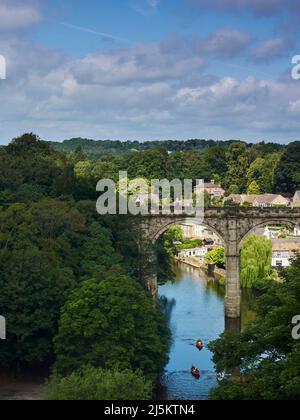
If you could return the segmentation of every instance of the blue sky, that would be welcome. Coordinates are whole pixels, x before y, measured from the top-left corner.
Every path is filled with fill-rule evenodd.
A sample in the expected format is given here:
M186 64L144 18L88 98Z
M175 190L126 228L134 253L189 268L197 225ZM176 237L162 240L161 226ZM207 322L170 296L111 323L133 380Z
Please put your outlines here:
M291 79L292 57L300 53L299 25L300 21L300 9L298 0L50 0L0 0L0 52L7 60L7 80L0 80L2 111L0 117L0 144L5 144L12 138L26 131L34 131L46 140L58 140L78 136L100 139L178 139L199 138L260 140L286 142L300 138L300 82Z

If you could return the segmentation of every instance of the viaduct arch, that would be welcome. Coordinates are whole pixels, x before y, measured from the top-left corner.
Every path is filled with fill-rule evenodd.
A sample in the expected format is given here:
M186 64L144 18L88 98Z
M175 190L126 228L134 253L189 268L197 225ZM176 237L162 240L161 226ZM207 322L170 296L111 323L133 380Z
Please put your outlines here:
M225 303L225 314L227 318L235 319L241 317L241 296L240 273L240 252L242 244L245 239L254 229L270 225L277 225L300 226L300 208L259 208L226 207L222 208L209 208L204 211L204 218L201 223L214 232L224 241L226 253L227 269L226 294ZM140 222L140 228L142 233L140 244L140 251L144 256L147 262L143 276L143 280L146 285L152 292L154 298L157 293L157 288L156 257L153 246L162 234L172 225L178 224L187 219L191 219L196 218L196 215L183 215L170 214L168 215L150 215L141 217Z

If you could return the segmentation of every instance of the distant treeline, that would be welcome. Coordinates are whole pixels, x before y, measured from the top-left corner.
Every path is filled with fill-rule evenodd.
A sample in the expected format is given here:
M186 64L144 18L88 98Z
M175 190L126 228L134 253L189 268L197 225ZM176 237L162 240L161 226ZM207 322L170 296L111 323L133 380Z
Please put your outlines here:
M182 140L150 141L141 142L137 141L101 140L96 140L81 138L74 138L60 142L50 142L51 145L57 150L67 153L73 153L79 145L81 146L88 159L99 159L104 153L108 154L121 153L129 153L133 151L144 151L152 149L163 149L170 152L187 151L202 151L206 149L216 147L229 148L231 144L240 140L230 140L226 141L198 139ZM269 153L273 151L277 151L284 150L287 146L280 144L262 142L257 146L263 149L265 153ZM246 143L248 148L252 147L253 143Z
M88 194L89 198L93 197L95 183L100 179L109 178L117 181L119 171L127 170L130 179L140 178L153 179L204 179L208 181L213 180L224 188L227 194L242 194L279 193L291 195L300 188L300 142L296 142L285 145L263 142L254 144L238 141L189 140L185 141L157 141L141 143L134 141L97 141L78 138L64 141L63 143L49 143L52 149L60 153L65 153L73 163L76 178L80 180L81 190L87 192L92 189Z

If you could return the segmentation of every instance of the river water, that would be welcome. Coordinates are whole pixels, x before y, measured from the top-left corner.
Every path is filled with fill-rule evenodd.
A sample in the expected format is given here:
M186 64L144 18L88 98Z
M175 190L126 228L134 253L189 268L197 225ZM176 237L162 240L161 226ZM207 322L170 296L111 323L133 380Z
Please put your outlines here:
M217 382L211 355L206 346L209 342L216 339L225 329L224 306L225 288L206 276L201 270L184 264L175 264L176 280L159 287L159 296L163 299L172 333L172 344L169 363L166 368L165 374L162 379L163 393L163 399L172 400L205 400L209 399L210 388L217 386ZM243 293L242 322L243 327L255 317L250 306L255 298L252 292ZM201 379L197 380L189 373L193 364L201 371ZM205 347L201 352L194 346L199 338L204 342Z

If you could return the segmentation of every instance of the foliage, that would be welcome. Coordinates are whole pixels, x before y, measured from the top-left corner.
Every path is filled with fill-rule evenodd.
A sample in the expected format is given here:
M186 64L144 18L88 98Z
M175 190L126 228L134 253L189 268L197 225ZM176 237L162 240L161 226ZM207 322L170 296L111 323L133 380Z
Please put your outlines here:
M0 366L11 366L15 368L42 363L49 365L54 361L53 339L56 335L57 368L67 373L88 363L114 369L121 362L120 368L140 369L152 378L160 372L167 359L169 332L159 307L153 308L151 299L138 283L145 269L145 262L139 256L137 242L140 233L130 217L117 216L99 217L95 210L96 184L100 178L110 178L117 182L119 170L128 170L130 179L141 177L148 179L214 179L225 187L228 193L244 192L255 181L264 193L274 191L292 193L299 188L299 142L286 146L262 143L253 145L233 141L221 142L200 140L156 142L97 142L81 139L72 139L61 144L45 142L31 132L12 141L8 146L0 148L0 303L1 313L5 313L9 327L7 340L1 343ZM182 233L177 229L164 235L158 255L160 264L159 273L170 278L170 258L181 247L195 246L196 242L184 241ZM258 257L254 248L246 256L254 267L245 274L245 283L255 283L255 279L268 279L269 248L264 246L262 266L257 266ZM205 206L220 205L205 194Z
M276 192L284 192L293 194L295 191L300 190L300 141L289 144L282 157L276 169L275 176L275 188Z
M204 192L196 193L195 191L192 196L193 200L193 205L196 206L197 206L197 201L204 204L204 208L209 208L212 204L212 199L209 193L208 193L205 189Z
M226 261L225 258L225 251L224 247L217 247L219 248L215 248L206 255L206 263L209 264L216 265L221 268L225 268Z
M254 179L249 186L247 192L248 195L257 195L261 194L261 190L259 185L258 184Z
M1 149L0 154L0 204L11 204L15 202L30 202L37 201L45 197L55 197L72 194L75 187L75 180L72 167L72 163L62 154L53 150L47 143L41 141L36 135L32 134L27 134L15 139L5 148Z
M238 207L240 206L239 203L238 203L231 198L230 199L226 199L224 202L224 207Z
M51 142L51 146L57 150L65 152L70 154L74 152L78 146L81 146L84 152L89 160L97 160L104 156L108 157L120 154L127 155L133 152L140 151L144 151L163 148L167 151L174 153L179 152L179 153L186 152L203 151L209 148L218 147L222 150L232 143L232 142L215 141L211 140L208 141L199 139L184 141L176 141L172 140L168 141L145 141L147 142L129 141L124 142L118 141L112 141L108 140L104 141L97 141L89 139L78 138L74 138L60 143Z
M178 244L175 244L179 242L182 243L184 242L183 233L183 229L179 226L173 226L167 230L163 235L163 243L164 247L166 250L168 255L171 257L176 255L178 250Z
M285 283L271 283L259 299L257 305L257 318L241 334L231 333L225 333L217 340L209 345L214 354L214 362L219 373L234 371L240 366L240 380L226 380L221 383L219 388L214 390L212 395L214 399L231 400L300 400L300 343L292 338L292 320L296 314L300 314L300 257L294 261L292 266L284 272Z
M239 194L241 190L239 186L235 184L231 184L230 186L229 184L228 190L228 194Z
M48 400L65 401L69 400L76 401L105 401L112 400L127 401L150 400L152 393L152 385L151 381L145 379L140 372L133 372L129 370L105 370L87 365L83 367L79 370L62 379L54 376L47 388L44 399Z
M164 246L163 242L161 237L160 240L156 242L155 250L157 257L157 276L158 284L160 285L164 284L169 281L173 281L175 278L175 274L173 268L173 261L171 257L167 252L167 251L164 247Z
M245 241L241 253L241 284L243 288L247 288L258 287L265 284L265 282L272 278L272 271L271 267L272 255L272 242L264 237L254 235L250 235Z
M192 249L201 247L203 244L204 243L200 240L195 239L197 240L187 239L189 240L184 240L182 244L180 244L176 245L177 252L184 250Z
M87 160L87 158L83 150L81 145L78 145L75 150L73 157L73 159L75 163L81 162Z
M92 276L98 279L110 269L120 269L123 260L113 247L109 231L98 222L87 221L88 215L81 205L81 212L66 203L59 201L48 200L30 205L15 204L0 213L0 286L1 290L0 299L1 313L4 313L10 326L7 340L1 344L0 366L19 365L50 361L53 357L52 339L56 335L61 308L72 291L83 280Z
M0 213L0 303L1 313L5 314L9 328L7 340L1 343L0 366L48 361L52 356L52 338L56 333L60 310L70 292L76 285L76 279L79 269L77 260L74 256L74 252L81 242L80 238L84 229L84 221L80 213L69 208L67 204L60 202L47 201L28 206L21 204L15 204Z
M167 355L169 338L167 324L159 309L153 306L152 300L138 284L130 278L120 273L111 272L100 282L93 279L83 282L71 295L62 312L59 327L59 332L55 340L55 348L57 356L55 367L60 374L67 374L87 364L109 368L117 366L121 369L141 370L145 374L154 377L161 372L167 361Z
M247 182L249 187L254 181L259 185L261 193L268 193L273 192L275 184L275 171L282 155L282 152L275 152L264 156L264 158L258 157L250 166L247 175Z
M119 266L122 262L122 258L115 250L112 244L110 232L95 221L89 227L89 235L84 240L80 252L82 256L81 259L82 262L81 267L81 278L84 280L94 278L100 281L105 273L112 267Z
M228 150L226 154L227 163L226 186L231 189L230 193L243 193L246 189L246 183L247 181L245 175L247 173L249 162L249 153L246 144L241 142L236 142L231 145ZM233 191L233 186L237 186L239 190Z
M241 207L245 208L249 208L252 207L252 203L248 202L249 201L244 201L241 205Z
M50 143L53 148L60 151L64 151L70 154L75 164L89 160L88 165L91 169L87 174L89 182L83 187L81 178L76 190L76 198L93 198L95 183L102 178L108 178L118 182L118 171L123 170L128 170L130 179L141 177L149 179L194 179L204 179L208 181L213 179L224 186L229 194L245 193L252 182L256 181L263 193L270 193L274 190L282 192L289 192L293 188L279 187L280 177L282 170L278 170L280 162L284 162L284 154L287 150L286 146L264 142L252 145L237 141L219 142L202 140L151 142L142 142L95 141L84 139L73 139L58 143ZM299 171L295 158L295 167L289 171L295 180ZM74 161L74 155L78 156ZM206 202L206 206L211 205Z

